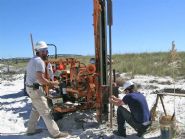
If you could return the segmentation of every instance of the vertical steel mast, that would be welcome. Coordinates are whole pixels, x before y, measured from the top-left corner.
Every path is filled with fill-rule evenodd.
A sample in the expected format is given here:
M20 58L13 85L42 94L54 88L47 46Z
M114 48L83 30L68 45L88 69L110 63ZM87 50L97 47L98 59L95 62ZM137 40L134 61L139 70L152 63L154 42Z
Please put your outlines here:
M93 13L94 21L94 32L95 50L96 69L97 78L96 79L96 99L97 119L100 123L102 121L103 115L107 116L106 120L107 118L108 120L108 97L109 91L108 93L107 76L107 41L106 22L106 4L105 0L94 0L94 15Z

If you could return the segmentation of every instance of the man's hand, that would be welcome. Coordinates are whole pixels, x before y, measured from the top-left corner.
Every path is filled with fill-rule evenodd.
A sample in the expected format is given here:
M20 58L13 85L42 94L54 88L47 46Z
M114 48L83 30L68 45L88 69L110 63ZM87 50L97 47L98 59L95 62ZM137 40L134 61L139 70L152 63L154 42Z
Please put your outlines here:
M49 81L49 86L52 87L56 87L56 89L59 85L59 82L57 81Z
M59 82L57 81L52 81L52 85L54 86L58 86L59 84Z
M109 102L113 102L114 101L116 97L113 95L109 97Z
M120 106L124 104L122 100L121 99L117 101L117 106Z
M109 101L115 105L120 106L124 104L122 100L118 98L113 95L111 97L110 95Z
M118 98L113 95L111 96L110 97L110 98L114 99Z

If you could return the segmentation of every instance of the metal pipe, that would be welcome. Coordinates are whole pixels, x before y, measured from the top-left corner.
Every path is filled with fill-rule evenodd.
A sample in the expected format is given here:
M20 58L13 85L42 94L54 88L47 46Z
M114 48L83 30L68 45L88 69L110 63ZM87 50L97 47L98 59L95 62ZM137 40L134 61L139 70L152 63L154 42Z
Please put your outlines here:
M52 44L46 44L49 46L54 46L55 48L55 59L57 59L57 49L56 45Z
M111 39L111 26L109 26L109 46L110 60L110 76L109 74L110 78L110 96L112 96L112 46L111 42L112 44ZM110 103L110 126L112 129L112 116L113 118L112 109L112 103Z
M110 66L109 76L110 82L109 80L110 84L110 96L112 96L112 33L111 29L112 23L112 0L107 0L107 10L108 16L107 20L108 18L109 33L109 49L110 61L109 65L110 63L109 68ZM112 108L113 106L111 102L110 103L110 126L112 129L112 122L113 112Z

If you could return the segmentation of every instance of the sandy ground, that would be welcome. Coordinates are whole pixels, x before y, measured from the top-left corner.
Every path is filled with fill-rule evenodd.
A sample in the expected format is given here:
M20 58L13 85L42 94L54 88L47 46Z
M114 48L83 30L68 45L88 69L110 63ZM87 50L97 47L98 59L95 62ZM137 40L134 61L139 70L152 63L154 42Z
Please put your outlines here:
M10 80L0 79L0 120L1 118L0 127L0 138L5 139L51 139L51 138L41 118L38 127L45 129L42 133L32 136L28 136L25 134L31 108L31 101L29 97L25 96L23 89L23 75L15 75L11 81ZM70 132L70 136L67 138L88 139L118 139L121 137L113 136L112 131L117 128L116 121L116 117L113 118L113 128L110 127L108 122L98 125L95 118L95 112L93 110L86 112L78 112L71 114L66 115L65 117L57 122L61 130L67 130ZM139 91L145 95L149 105L150 109L153 105L155 101L157 94L151 94L157 90L168 88L174 88L173 80L169 77L140 76L135 76L132 81L136 83L140 86ZM175 108L177 123L177 134L175 138L181 139L185 138L185 98L181 97L177 97L165 96L164 99L165 106L168 114L172 115ZM157 113L156 122L154 122L153 127L154 129L149 132L150 133L145 134L143 138L148 139L155 139L160 138L160 134L159 117L164 114L160 100L157 109ZM127 124L127 139L138 139L134 130ZM182 79L175 82L175 87L180 88L185 90L185 80ZM74 118L79 116L87 120L80 122ZM129 78L124 74L120 75L124 78ZM119 94L120 98L125 94Z

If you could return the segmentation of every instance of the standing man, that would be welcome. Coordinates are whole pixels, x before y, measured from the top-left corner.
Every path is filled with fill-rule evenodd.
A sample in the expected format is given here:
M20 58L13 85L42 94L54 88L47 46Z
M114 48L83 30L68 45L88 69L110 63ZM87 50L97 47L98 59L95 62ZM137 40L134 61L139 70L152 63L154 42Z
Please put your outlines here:
M28 124L27 135L33 135L42 131L41 129L36 129L37 123L39 120L40 116L42 117L48 130L52 137L56 138L63 137L67 137L69 133L61 132L60 132L58 127L54 120L53 120L52 116L50 112L51 111L47 103L47 100L45 96L45 91L44 93L43 87L44 85L48 85L52 87L57 86L58 86L59 82L57 81L51 81L45 78L45 70L46 68L44 60L46 60L48 56L48 47L46 43L42 41L38 41L35 46L36 56L33 57L29 62L27 66L26 73L27 73L26 80L26 90L32 101L32 110L30 116L30 118Z
M117 113L117 119L118 129L117 131L113 131L114 134L119 136L126 137L126 133L125 122L126 122L134 128L137 132L137 136L141 137L145 133L147 129L151 124L150 117L151 117L150 114L147 102L145 98L141 93L136 91L135 88L134 83L130 81L127 81L123 86L123 88L126 94L123 98L124 99L120 99L114 96L112 96L111 95L110 100L113 104L118 106ZM121 106L124 105L124 104L129 106L130 112L125 108Z

